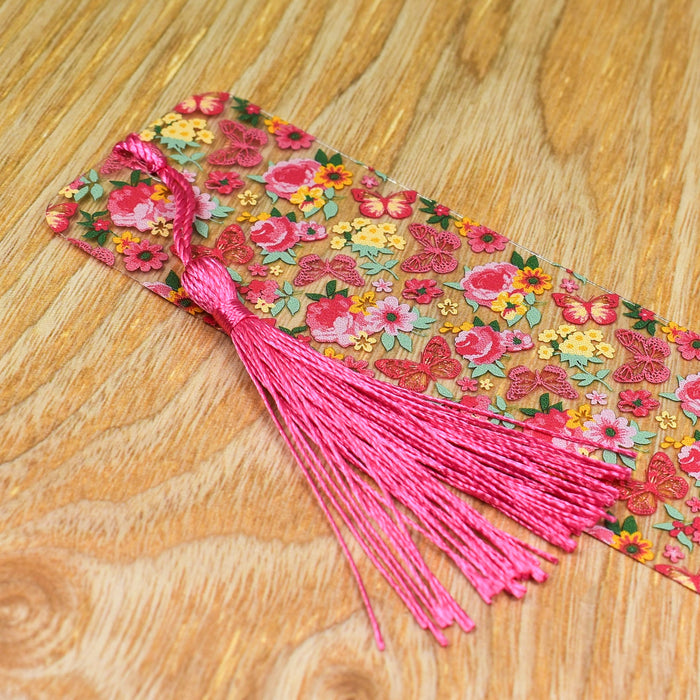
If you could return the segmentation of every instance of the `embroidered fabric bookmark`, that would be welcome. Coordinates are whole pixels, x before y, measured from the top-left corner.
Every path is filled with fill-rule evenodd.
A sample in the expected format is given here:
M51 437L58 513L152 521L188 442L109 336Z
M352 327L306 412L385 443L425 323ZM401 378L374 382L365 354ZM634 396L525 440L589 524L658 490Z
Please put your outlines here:
M106 264L125 272L159 295L229 333L280 428L315 491L349 558L331 512L336 511L418 620L444 644L442 629L453 621L470 630L471 622L426 568L408 533L417 530L450 556L487 601L500 589L522 595L520 579L545 577L531 549L492 527L444 484L489 503L549 541L570 550L570 534L583 530L697 592L700 588L693 545L700 541L700 431L694 429L700 412L700 335L600 288L579 275L544 260L493 231L327 147L304 131L227 92L193 96L119 145L103 163L67 185L46 212L51 229ZM328 441L318 424L285 399L284 391L298 392L301 375L308 390L333 395L328 381L339 387L338 401L351 396L349 411L373 418L372 434L355 435L335 401L323 413L338 441ZM397 403L421 425L401 435L408 463L425 470L396 475L392 451L400 448L381 433L392 429L381 417ZM381 645L381 637L354 563L350 560Z

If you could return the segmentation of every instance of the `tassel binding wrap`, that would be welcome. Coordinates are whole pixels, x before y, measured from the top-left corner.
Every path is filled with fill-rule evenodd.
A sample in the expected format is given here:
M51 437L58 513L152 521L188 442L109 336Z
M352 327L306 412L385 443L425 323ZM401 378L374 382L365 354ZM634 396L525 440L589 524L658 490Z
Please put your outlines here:
M487 603L501 590L521 598L525 580L543 581L546 577L539 560L555 561L554 557L497 528L456 493L461 492L493 507L546 541L568 552L576 547L572 536L597 523L618 497L617 483L628 477L627 467L602 462L541 440L536 433L552 434L510 419L509 423L526 432L492 422L493 413L425 395L365 376L325 356L255 316L239 301L237 289L224 264L214 257L196 257L191 245L195 200L190 184L178 171L170 167L158 148L132 135L114 148L122 160L159 178L171 190L177 211L173 224L173 251L185 265L181 283L192 301L211 314L230 337L272 417L323 509L355 576L380 649L384 644L368 595L334 516L335 512L422 627L431 631L440 644L448 643L442 630L455 622L466 632L475 625L427 566L414 541L415 533L424 537L450 558Z

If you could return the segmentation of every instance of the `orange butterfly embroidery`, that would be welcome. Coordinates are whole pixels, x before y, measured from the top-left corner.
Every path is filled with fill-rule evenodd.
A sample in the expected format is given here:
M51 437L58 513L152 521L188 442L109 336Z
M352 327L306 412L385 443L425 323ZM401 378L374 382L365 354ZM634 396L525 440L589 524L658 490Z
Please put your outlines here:
M74 202L60 202L60 203L49 206L45 212L46 220L49 226L54 233L60 233L66 230L69 224L70 218L74 215L78 208L78 204Z
M442 336L435 336L428 342L421 356L421 360L417 362L406 359L380 359L375 362L375 367L392 379L397 379L400 387L423 393L431 382L440 379L454 379L460 372L462 368L460 362L452 358L448 344Z
M597 296L587 301L576 295L565 293L553 293L552 298L557 306L563 309L563 317L567 322L577 325L582 325L591 320L600 325L608 325L614 323L617 318L616 308L619 302L619 295L607 293Z
M245 235L241 227L237 224L231 224L222 231L213 247L198 245L193 245L192 249L195 256L202 256L215 257L228 266L233 263L240 264L244 264L250 261L254 255L254 251L245 241Z
M224 110L225 102L229 97L229 93L223 92L209 92L203 94L191 96L176 106L175 111L181 114L190 114L198 111L205 115L210 116L219 114Z
M506 399L513 401L520 400L539 387L565 398L574 399L578 398L578 393L569 382L567 374L563 368L553 365L547 365L540 370L532 370L522 364L508 371L508 377L512 382L506 394Z
M620 366L613 374L613 379L621 383L636 383L645 380L654 384L664 383L670 376L670 369L664 365L664 359L670 355L670 348L667 342L656 337L646 337L634 330L619 329L615 331L615 336L622 346L632 353L632 359Z
M620 500L626 500L629 511L636 515L645 516L653 514L657 509L658 501L675 500L685 497L690 487L683 477L676 474L676 469L670 458L663 452L656 452L652 457L648 466L645 482L640 482L633 479L629 479L618 486Z
M412 203L416 201L417 192L407 190L394 193L385 197L371 191L358 188L352 188L351 193L356 202L360 202L359 210L365 216L372 218L378 218L386 214L395 219L402 219L412 215Z

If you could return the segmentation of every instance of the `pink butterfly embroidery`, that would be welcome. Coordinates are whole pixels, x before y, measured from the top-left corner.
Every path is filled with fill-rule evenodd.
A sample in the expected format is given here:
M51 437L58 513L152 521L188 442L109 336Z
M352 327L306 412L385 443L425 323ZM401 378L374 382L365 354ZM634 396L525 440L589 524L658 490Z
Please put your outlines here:
M427 388L430 381L435 381L439 379L453 379L459 374L462 368L460 362L452 358L448 344L442 336L435 336L428 343L423 351L420 362L404 359L380 359L375 362L375 367L392 379L397 379L400 387L423 393Z
M356 202L360 202L359 210L365 216L372 218L378 218L386 214L395 219L402 219L412 215L412 208L411 204L415 202L417 193L409 190L397 192L387 196L382 196L375 192L358 188L352 188L351 193Z
M422 252L415 254L404 261L401 265L401 269L406 272L422 274L432 271L438 274L446 274L455 270L458 264L457 260L451 253L461 247L461 242L458 236L450 232L436 229L427 224L414 223L409 225L408 230L413 235L417 242L423 246Z
M222 231L213 247L198 245L193 245L192 250L195 256L202 256L215 257L228 266L233 263L240 264L244 264L250 261L254 255L254 251L245 241L245 235L239 224L231 224Z
M595 297L587 301L576 295L565 293L553 293L552 297L558 307L563 308L562 315L567 322L578 325L582 325L591 320L600 325L608 325L614 323L617 318L616 308L619 302L618 295L606 293Z
M223 110L225 105L225 101L229 98L229 93L223 92L209 92L203 94L191 96L176 106L175 111L181 114L190 114L198 111L207 116L220 114Z
M214 165L232 166L236 164L242 167L252 167L262 162L262 156L259 152L260 147L267 143L268 138L266 132L250 127L246 127L236 121L223 119L219 124L221 130L228 141L227 146L214 152L207 157L208 162Z
M631 478L619 485L619 500L626 500L629 511L637 515L646 516L653 514L657 509L657 501L676 500L685 497L690 487L683 477L677 475L675 466L669 457L663 452L657 452L652 456L647 471L645 482L640 482Z
M645 380L653 384L661 384L670 378L670 369L664 365L664 359L670 355L669 343L656 337L646 337L637 331L626 329L619 329L615 331L615 336L622 346L632 354L632 358L613 372L613 379L621 383L636 383Z
M324 260L314 253L300 258L298 264L300 269L293 281L293 285L303 286L311 283L325 276L331 276L354 286L361 286L364 282L363 278L356 269L356 261L351 257L344 255L337 255L329 260Z
M578 398L578 394L568 380L568 376L563 368L555 365L547 365L540 370L532 370L522 364L508 371L508 378L512 381L505 397L510 401L516 401L523 398L539 387L564 398L573 399Z
M86 241L73 238L67 238L66 240L108 266L113 267L115 263L115 257L113 252L106 248L98 246L93 247Z

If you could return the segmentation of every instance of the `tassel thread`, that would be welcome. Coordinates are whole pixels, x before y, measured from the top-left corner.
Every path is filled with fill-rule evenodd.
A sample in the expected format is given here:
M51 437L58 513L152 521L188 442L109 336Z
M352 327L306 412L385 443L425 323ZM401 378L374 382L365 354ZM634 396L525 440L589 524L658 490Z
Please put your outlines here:
M547 576L539 560L556 561L554 557L495 527L456 492L486 503L548 542L568 552L575 548L573 537L600 520L619 494L615 483L627 477L628 469L556 447L533 434L491 423L491 413L411 391L364 376L308 347L249 312L239 299L236 286L222 262L213 257L193 257L191 243L195 201L190 185L155 146L132 135L115 147L115 154L125 163L157 175L172 192L177 211L173 227L173 250L186 266L180 281L192 300L211 314L229 336L282 436L311 487L339 541L356 580L379 647L385 647L367 591L335 517L334 511L423 628L429 630L441 645L448 642L442 630L454 623L469 632L475 625L426 564L413 538L419 534L450 558L487 604L502 590L521 598L526 580L544 581ZM525 424L508 419L519 428Z

